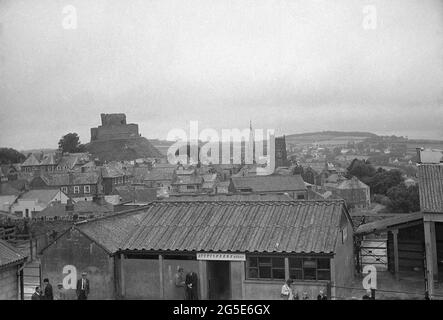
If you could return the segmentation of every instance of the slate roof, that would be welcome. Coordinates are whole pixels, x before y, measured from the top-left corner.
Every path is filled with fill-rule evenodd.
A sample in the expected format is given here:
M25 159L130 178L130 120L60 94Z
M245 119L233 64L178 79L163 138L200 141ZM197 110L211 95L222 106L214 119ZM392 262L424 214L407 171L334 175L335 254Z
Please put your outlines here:
M267 176L258 176L236 177L232 177L231 180L235 189L237 190L246 189L250 189L254 192L267 192L290 191L295 191L306 190L306 186L301 176L299 175L284 176L282 175L269 175Z
M98 215L109 214L114 212L113 205L108 203L104 205L100 205L92 201L78 201L73 204L74 206L74 213L82 215L83 214L89 214ZM66 210L66 205L58 203L49 206L43 210L35 213L34 216L37 217L64 217L71 213Z
M162 168L160 168L154 167L149 173L144 176L144 180L146 181L150 181L167 180L171 181L174 177L175 168L166 167Z
M19 197L19 200L36 200L40 203L48 205L53 198L60 192L62 192L58 189L35 189L26 192Z
M420 205L421 211L425 212L434 213L443 213L443 164L420 164L418 168L419 188L420 201Z
M0 267L4 267L6 266L20 263L26 260L26 257L21 254L17 250L4 240L0 240Z
M116 186L113 194L118 194L121 198L121 202L126 202L145 203L153 201L157 199L157 188L149 188L142 186L132 186L126 185L124 186Z
M40 165L40 161L37 159L37 155L33 154L30 154L28 158L22 163L22 166L36 166Z
M147 206L135 211L76 225L78 229L111 253L121 250L199 251L242 252L334 253L339 234L341 220L344 214L349 218L343 201L174 201L155 201Z
M93 184L97 184L99 180L99 174L96 172L89 172L83 173L75 172L73 173L56 173L44 175L41 176L42 178L48 186L61 186L72 185ZM73 177L70 180L70 174Z
M144 211L136 211L124 212L98 220L76 224L76 228L88 237L97 243L109 253L116 253L132 231L136 229L142 219Z
M365 183L361 182L358 178L354 177L351 178L340 183L337 187L339 189L365 189L369 188Z

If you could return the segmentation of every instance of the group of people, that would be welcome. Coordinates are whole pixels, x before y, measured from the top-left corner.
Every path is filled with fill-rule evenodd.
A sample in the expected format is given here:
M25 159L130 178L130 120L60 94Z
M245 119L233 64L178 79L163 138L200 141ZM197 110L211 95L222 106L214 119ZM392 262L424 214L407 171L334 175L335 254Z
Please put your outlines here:
M300 300L300 298L298 292L293 290L291 286L293 282L293 280L291 279L287 279L281 290L281 298L284 300ZM326 294L325 294L323 290L320 290L318 295L317 296L317 300L328 300L328 298ZM301 300L310 300L310 298L307 292L305 291L304 291L301 296Z
M43 289L38 286L35 288L35 292L32 295L31 300L68 300L67 290L64 288L62 283L57 283L57 290L54 292L52 285L50 283L48 278L43 279ZM89 281L87 278L87 273L83 271L81 279L78 279L77 284L76 290L77 300L87 300L88 295L90 290Z
M198 280L197 275L195 272L191 271L185 275L184 273L184 269L183 268L179 266L177 270L177 272L175 276L175 286L180 288L184 288L184 299L187 300L198 300Z

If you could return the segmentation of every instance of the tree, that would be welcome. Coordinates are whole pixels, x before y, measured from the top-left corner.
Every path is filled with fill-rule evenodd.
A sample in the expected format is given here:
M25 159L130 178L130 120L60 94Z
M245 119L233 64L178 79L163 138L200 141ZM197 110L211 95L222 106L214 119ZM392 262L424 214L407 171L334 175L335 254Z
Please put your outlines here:
M16 150L11 148L0 148L0 163L1 165L6 164L20 163L24 161L26 159L25 155L24 155Z
M354 159L351 163L349 167L347 169L347 177L349 178L353 176L357 177L360 180L364 182L374 175L376 171L374 167L367 161L362 160Z
M59 144L59 149L63 152L75 153L78 152L83 152L85 151L85 147L84 145L80 143L79 136L75 133L69 133L65 135L59 140L58 146Z
M372 194L378 194L387 195L389 189L396 186L400 185L404 180L401 171L397 170L392 170L388 171L384 170L379 170L375 175L363 182L369 185Z
M388 207L391 212L407 213L420 211L419 194L418 187L414 186L406 187L403 183L393 187L388 190L387 195L390 200Z

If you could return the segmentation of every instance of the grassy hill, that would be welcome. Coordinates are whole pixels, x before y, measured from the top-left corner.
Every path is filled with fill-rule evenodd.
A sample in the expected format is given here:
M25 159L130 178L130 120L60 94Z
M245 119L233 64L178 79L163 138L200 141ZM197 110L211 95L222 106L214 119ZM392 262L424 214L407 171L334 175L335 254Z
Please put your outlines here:
M104 141L94 141L86 145L87 150L94 158L98 158L102 161L112 161L133 160L141 158L160 158L164 157L146 138L140 137L127 139L119 139Z

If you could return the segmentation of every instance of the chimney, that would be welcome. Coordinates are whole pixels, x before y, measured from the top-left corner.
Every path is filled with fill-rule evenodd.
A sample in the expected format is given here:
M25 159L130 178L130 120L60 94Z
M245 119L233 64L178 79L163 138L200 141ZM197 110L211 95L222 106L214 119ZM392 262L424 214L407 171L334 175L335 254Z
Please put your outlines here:
M73 172L68 172L68 177L69 185L72 185L74 180L74 176Z
M74 205L72 199L68 199L67 202L66 207L65 205L65 210L68 214L72 214L74 211Z

